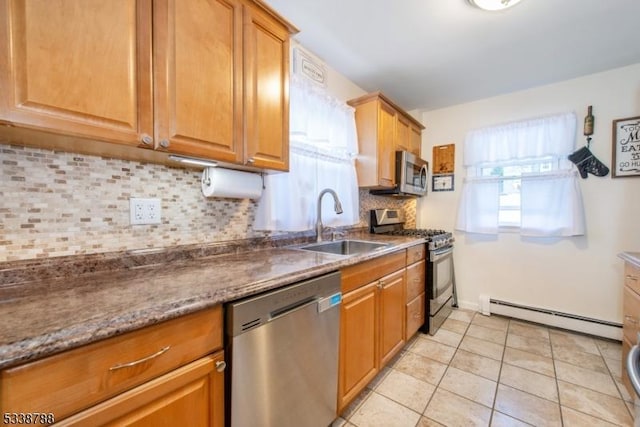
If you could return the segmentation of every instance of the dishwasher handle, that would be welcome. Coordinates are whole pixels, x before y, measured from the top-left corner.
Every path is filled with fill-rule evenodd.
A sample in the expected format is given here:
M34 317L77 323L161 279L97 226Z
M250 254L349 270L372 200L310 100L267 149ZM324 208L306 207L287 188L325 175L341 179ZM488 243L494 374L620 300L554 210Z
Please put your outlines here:
M313 304L317 303L317 308L318 314L320 314L327 310L340 304L342 300L342 292L338 292L326 297L310 298L299 301L291 305L281 308L270 313L269 321L274 320L285 315Z
M633 387L637 395L640 396L640 365L639 367L640 359L640 346L637 344L631 348L626 360L626 365L628 376Z

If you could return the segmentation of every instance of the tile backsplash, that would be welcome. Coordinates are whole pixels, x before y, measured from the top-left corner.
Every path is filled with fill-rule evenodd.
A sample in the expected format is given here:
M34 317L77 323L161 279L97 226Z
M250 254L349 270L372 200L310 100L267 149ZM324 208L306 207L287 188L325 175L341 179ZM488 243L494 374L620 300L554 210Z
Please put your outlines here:
M268 236L272 233L252 230L257 202L247 199L203 198L200 189L200 171L153 164L0 144L0 262L70 255L98 253L148 248L165 248L179 245L217 242ZM360 190L360 227L368 226L368 210L380 207L399 207L405 210L408 226L415 225L415 199L401 200L369 195L366 190ZM161 198L162 223L155 225L129 225L129 197Z

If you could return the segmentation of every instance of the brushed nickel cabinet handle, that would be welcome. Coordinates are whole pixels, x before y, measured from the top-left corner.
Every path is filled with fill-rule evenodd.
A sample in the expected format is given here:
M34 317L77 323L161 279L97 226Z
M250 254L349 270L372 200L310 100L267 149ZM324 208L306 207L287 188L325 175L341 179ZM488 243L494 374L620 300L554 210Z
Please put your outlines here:
M166 346L161 349L157 352L151 355L145 357L141 359L131 362L120 364L115 365L109 368L109 371L114 371L125 368L133 367L137 365L141 364L158 357L162 355L167 352L170 348L170 346Z
M161 147L166 149L167 148L170 146L170 141L167 139L162 139L159 144L160 144Z
M226 369L226 365L227 366L225 361L216 361L215 365L217 373L218 372L222 372Z
M626 279L629 280L637 281L638 279L637 277L630 275L626 275Z
M153 143L153 139L150 135L146 134L143 134L141 138L141 142L145 145L149 145Z
M635 318L631 316L627 315L625 315L624 318L629 323L634 324L638 324L638 319Z

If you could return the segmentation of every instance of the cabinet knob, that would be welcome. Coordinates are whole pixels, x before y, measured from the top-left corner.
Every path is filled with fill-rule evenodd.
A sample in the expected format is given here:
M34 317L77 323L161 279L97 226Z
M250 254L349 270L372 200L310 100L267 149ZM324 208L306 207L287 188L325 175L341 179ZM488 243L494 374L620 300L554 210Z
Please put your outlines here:
M224 361L216 361L215 365L217 372L223 372L226 368L226 362Z
M247 159L247 163L252 164L256 161L255 160L253 157L251 157Z
M170 143L168 139L162 139L159 144L160 144L161 147L166 149L167 148L170 146Z
M141 138L141 142L145 145L149 145L153 143L153 139L150 135L146 134L143 134Z

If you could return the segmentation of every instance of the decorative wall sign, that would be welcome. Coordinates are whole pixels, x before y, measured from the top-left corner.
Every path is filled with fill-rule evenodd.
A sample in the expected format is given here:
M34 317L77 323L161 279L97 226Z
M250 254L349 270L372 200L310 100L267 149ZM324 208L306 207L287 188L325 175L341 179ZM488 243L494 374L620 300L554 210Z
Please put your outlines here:
M613 125L612 169L613 169L612 177L636 177L640 176L640 116L629 118L614 120Z
M293 58L294 56L293 64L294 72L310 80L314 83L322 87L327 87L327 73L323 63L315 59L310 55L298 47L293 48Z
M447 144L433 147L432 184L432 191L453 191L454 189L455 152L455 144Z
M454 191L454 174L440 174L438 175L432 175L432 191L436 192L437 191Z

